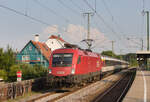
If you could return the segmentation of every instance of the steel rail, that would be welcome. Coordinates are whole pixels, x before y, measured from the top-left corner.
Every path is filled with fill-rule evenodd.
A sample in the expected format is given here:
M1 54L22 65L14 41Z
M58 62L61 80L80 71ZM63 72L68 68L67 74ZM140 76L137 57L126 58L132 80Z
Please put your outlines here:
M99 102L100 98L101 99L109 92L117 85L118 85L119 82L125 78L123 77L114 84L113 85L112 87L111 87L107 90L101 95L97 97L94 101L95 102Z
M53 97L52 99L48 99L47 102L53 102L55 101L58 100L66 96L68 96L69 94L71 94L83 88L88 87L90 85L94 83L90 83L86 85L79 88L76 88L72 90L72 88L71 89L66 89L69 90L68 92L64 92L63 94L59 95L57 97ZM56 94L59 94L56 92L53 91L41 96L28 100L27 102L35 102L35 101L41 100L47 97L50 97ZM113 74L112 73L110 75L104 75L102 79L105 78ZM56 89L55 91L57 91ZM108 74L108 73L107 73ZM94 82L95 83L95 82ZM58 89L59 90L59 89ZM60 90L61 90L61 89ZM72 91L71 90L72 90ZM60 92L59 93L60 93Z
M97 96L93 101L94 102L99 102L103 97L104 99L105 95L109 93L110 91L111 93L111 89L112 90L123 80L125 79L123 78L127 77L125 76L130 77L126 75L128 75L129 72L127 72L123 77L114 84L112 85L114 86L112 86L107 90L103 93ZM134 75L133 73L131 78L130 79L130 83L129 81L126 87L123 91L123 92L119 97L117 100L117 102L120 102L120 100L124 94L129 85L132 81L132 79ZM131 70L130 68L129 70Z
M134 75L133 73L129 81L128 82L128 83L120 96L117 100L117 102L120 102L121 99L126 92L128 87L129 87L129 85L132 81L133 77L134 79Z
M90 85L83 86L83 87L73 91L69 93L64 94L61 96L60 96L46 102L53 102L61 100L59 99L66 97L64 96L69 96L69 95L74 93L87 87L91 85L92 84L96 83L97 81L93 83L88 84ZM101 79L108 77L110 75L104 77ZM112 76L111 78L108 79L113 80ZM112 74L111 73L111 75L112 75ZM107 90L107 89L106 88L106 90Z

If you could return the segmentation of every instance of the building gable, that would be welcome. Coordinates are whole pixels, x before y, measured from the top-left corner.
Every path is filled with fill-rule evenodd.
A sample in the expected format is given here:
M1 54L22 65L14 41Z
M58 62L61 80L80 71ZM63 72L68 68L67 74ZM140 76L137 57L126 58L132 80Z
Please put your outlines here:
M25 46L20 52L20 54L24 54L35 53L35 52L38 53L39 53L39 52L36 47L32 42L33 41L29 41Z
M44 64L44 66L48 67L49 63L50 50L49 48L47 52L46 50L48 47L47 48L46 44L38 42L31 41L30 40L20 52L21 53L17 54L17 59L19 62L23 62L33 64L37 64L35 63L40 64Z
M52 51L56 49L63 48L64 47L64 43L61 42L55 39L48 39L46 42L46 44Z
M63 40L60 36L51 35L47 41L46 40L46 44L52 51L56 49L63 48L64 48L64 44L66 44L67 42ZM69 44L70 43L68 43L68 44Z

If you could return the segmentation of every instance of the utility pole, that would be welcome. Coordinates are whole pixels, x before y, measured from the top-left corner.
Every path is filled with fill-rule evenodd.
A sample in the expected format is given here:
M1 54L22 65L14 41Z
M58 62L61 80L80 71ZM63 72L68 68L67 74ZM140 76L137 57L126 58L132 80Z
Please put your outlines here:
M141 47L141 51L143 51L143 45L144 47L143 43L143 39L141 37L141 45L142 43Z
M116 41L111 41L112 45L112 56L113 58L114 48L114 42Z
M147 28L147 51L149 51L149 11L144 11L143 9L142 13L144 17L145 13L147 14L147 26L146 24Z
M116 41L111 41L112 43L112 53L114 53L114 42Z
M123 56L122 51L124 49L120 49L120 59L123 60L123 57L122 54Z
M87 27L87 39L83 40L84 41L87 43L88 47L88 49L91 49L92 43L92 41L94 40L90 39L90 16L93 16L94 13L90 12L87 12L82 14L86 16L87 14L87 22L88 20Z
M146 11L147 17L147 51L149 51L149 11Z
M96 0L95 1L95 14L96 12L96 4L97 4Z
M147 51L149 51L149 11L146 11L147 17ZM146 59L146 65L148 69L148 59Z

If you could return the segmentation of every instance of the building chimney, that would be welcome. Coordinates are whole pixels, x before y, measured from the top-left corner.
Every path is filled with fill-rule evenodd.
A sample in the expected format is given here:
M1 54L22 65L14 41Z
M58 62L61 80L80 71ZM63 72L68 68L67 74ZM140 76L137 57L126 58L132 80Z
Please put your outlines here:
M35 36L35 42L39 42L39 35L37 33Z

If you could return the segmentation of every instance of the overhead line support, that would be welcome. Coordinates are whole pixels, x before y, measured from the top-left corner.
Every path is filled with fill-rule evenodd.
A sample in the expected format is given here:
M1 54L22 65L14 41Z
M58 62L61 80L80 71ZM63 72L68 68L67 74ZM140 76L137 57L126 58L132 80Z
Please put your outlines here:
M147 17L147 51L149 51L149 11L146 11Z
M87 15L87 21L88 19L87 28L87 39L83 40L84 41L87 43L88 47L88 49L91 49L92 43L92 41L94 40L90 39L90 16L93 16L94 13L92 12L87 12L82 14Z

